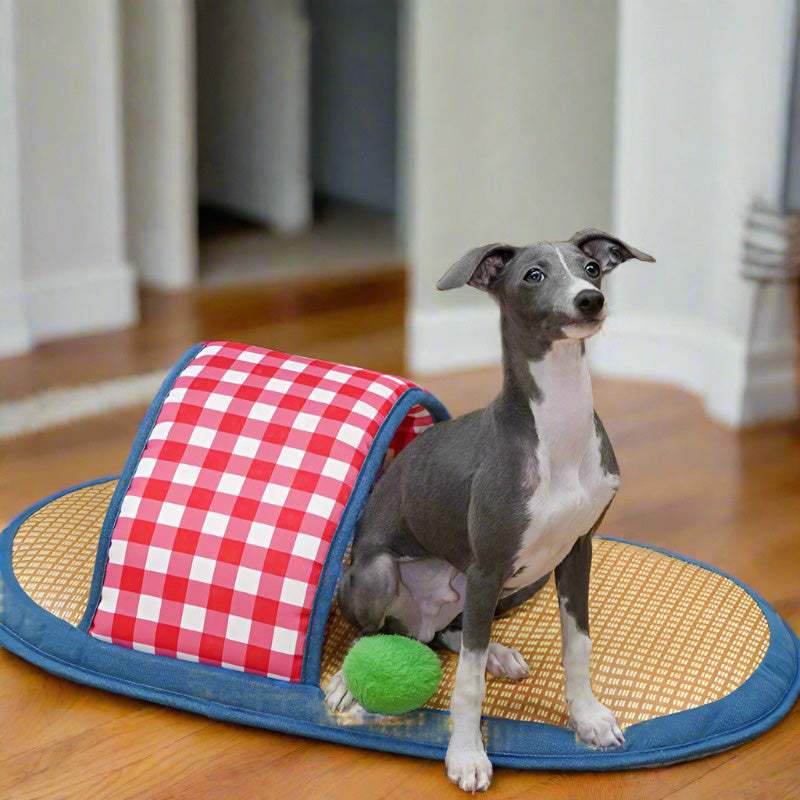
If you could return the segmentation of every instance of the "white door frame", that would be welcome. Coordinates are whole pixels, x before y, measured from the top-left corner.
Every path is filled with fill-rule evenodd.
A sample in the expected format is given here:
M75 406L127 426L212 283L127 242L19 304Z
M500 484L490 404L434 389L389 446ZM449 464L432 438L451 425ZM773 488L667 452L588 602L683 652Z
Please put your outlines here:
M195 93L194 0L121 0L121 27L124 113L125 181L128 254L142 283L164 289L178 289L194 285L198 278L198 261Z

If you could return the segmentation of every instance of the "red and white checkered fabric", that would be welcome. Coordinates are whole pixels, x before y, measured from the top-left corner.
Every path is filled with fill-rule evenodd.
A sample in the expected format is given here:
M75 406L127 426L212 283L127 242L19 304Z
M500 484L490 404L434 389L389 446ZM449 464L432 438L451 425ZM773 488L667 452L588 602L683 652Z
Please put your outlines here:
M122 504L112 535L101 599L89 633L97 638L142 651L221 666L298 682L312 603L328 548L375 434L398 398L415 384L393 376L232 343L217 342L206 345L178 376L164 401ZM414 406L398 430L388 450L396 453L433 420L421 406Z

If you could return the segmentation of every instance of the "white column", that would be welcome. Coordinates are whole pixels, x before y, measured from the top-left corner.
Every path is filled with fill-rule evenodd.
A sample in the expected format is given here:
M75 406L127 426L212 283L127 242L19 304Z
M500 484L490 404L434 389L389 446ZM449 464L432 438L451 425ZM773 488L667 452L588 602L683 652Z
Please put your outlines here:
M33 341L129 325L137 312L134 273L125 260L124 204L121 121L120 39L117 2L111 1L74 0L68 3L54 3L47 0L18 0L14 3L16 44L15 53L21 211L21 259L28 320Z
M773 287L760 295L740 276L745 217L755 196L778 205L781 199L785 159L794 27L794 4L791 0L727 1L620 0L617 132L615 151L614 231L657 257L657 265L625 264L610 278L611 312L608 327L593 343L590 351L596 370L606 374L671 382L700 394L713 417L737 425L797 414L794 331L791 320L791 297L784 287Z
M409 0L403 5L401 55L401 206L411 273L411 305L407 350L412 370L437 370L498 362L500 351L497 311L489 300L470 288L439 294L435 282L455 260L472 247L495 241L523 244L542 239L564 239L585 226L608 227L611 217L611 161L613 148L616 5L615 0L552 2L463 0L456 2Z
M14 58L14 10L12 0L0 0L0 358L23 352L30 347L30 337L25 316L21 261L18 164L18 134Z
M194 0L121 0L123 45L125 173L128 255L143 283L161 288L176 289L192 285L197 279L197 202L195 145Z

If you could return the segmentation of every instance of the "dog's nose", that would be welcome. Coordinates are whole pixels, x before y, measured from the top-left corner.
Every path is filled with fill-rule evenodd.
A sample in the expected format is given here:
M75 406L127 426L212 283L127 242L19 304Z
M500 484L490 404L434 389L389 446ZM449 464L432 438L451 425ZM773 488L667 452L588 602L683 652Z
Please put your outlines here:
M574 302L577 309L585 316L593 316L599 313L602 309L604 305L604 296L600 291L593 289L586 289L579 292L575 297Z

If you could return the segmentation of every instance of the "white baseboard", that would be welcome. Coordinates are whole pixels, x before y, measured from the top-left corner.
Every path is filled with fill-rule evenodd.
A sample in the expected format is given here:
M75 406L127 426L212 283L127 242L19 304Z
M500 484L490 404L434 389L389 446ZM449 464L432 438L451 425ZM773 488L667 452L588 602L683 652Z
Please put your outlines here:
M658 317L612 316L602 331L589 345L589 356L594 373L610 377L659 381L676 385L700 395L710 415L721 422L737 427L771 420L795 418L798 414L798 402L796 368L796 349L791 339L755 347L749 353L746 341L683 318Z
M19 292L0 295L0 358L12 357L23 354L31 348L31 341L25 316L24 300Z
M134 323L138 317L138 304L135 273L127 263L109 264L101 268L90 268L79 270L69 270L51 277L35 279L25 284L25 302L29 331L34 342L74 335L102 331L123 327Z
M1 330L6 324L0 324L0 358L11 358L17 356L23 355L31 349L31 342L25 334L15 330Z
M482 307L460 307L412 311L408 322L407 335L407 351L410 370L414 375L498 364L501 359L501 339L499 325L499 310L491 302Z

